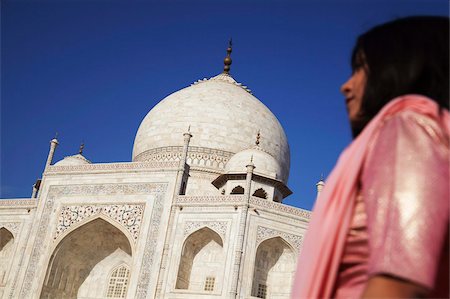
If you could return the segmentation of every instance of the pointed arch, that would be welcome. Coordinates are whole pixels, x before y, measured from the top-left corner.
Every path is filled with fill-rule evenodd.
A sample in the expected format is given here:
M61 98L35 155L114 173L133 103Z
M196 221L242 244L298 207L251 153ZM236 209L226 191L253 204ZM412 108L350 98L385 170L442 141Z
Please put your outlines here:
M97 217L72 230L61 239L54 250L47 268L45 281L41 292L41 298L76 298L81 291L83 297L100 298L105 296L104 292L108 283L108 274L112 268L117 266L118 263L122 263L131 264L132 249L128 238L120 229L104 219ZM102 271L95 271L95 269L102 269ZM88 287L94 285L95 287Z
M262 243L265 241L276 238L278 238L289 248L294 252L298 252L299 249L296 247L289 241L278 232L275 233L270 235L264 238L262 238L256 243L257 247Z
M244 190L245 191L243 187L239 185L235 187L234 187L231 192L230 194L244 194Z
M14 243L15 239L11 231L4 227L1 227L0 230L0 286L4 285L6 284L7 276L13 255L14 249Z
M102 214L96 214L89 217L79 222L71 224L68 228L55 238L55 242L53 246L52 250L56 250L55 249L63 239L74 231L83 226L93 221L100 219L108 223L124 234L130 244L132 253L135 251L134 245L133 238L129 231L128 231L119 223L106 215Z
M260 188L254 191L253 196L265 199L267 199L267 192L262 188Z
M254 266L251 295L258 298L289 298L293 277L295 272L296 258L295 252L286 240L280 237L273 237L261 242L257 248Z
M186 244L186 240L192 236L195 233L201 230L206 229L210 230L216 234L217 234L219 238L216 240L220 241L220 244L223 248L223 233L219 232L221 231L217 229L208 223L202 223L201 226L195 228L191 230L187 230L185 233L189 234L184 238L183 243L184 241L183 249Z
M189 235L184 242L178 269L176 284L175 289L185 289L204 292L205 291L211 292L220 289L225 263L225 255L223 247L223 241L218 233L207 227L203 227Z
M14 242L14 236L11 231L10 231L5 227L1 227L0 230L0 252L4 252L2 251L11 243L9 242Z

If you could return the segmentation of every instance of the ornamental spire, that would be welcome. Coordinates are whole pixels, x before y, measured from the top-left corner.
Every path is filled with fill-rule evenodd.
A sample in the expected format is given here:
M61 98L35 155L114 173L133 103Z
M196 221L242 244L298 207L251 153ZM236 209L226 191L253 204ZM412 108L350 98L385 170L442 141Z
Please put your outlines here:
M229 44L227 50L227 55L224 60L224 69L223 73L228 74L229 74L230 70L230 67L232 63L231 55L230 57L232 50L232 40L230 37Z
M85 145L83 140L82 143L80 145L79 150L79 154L82 155Z

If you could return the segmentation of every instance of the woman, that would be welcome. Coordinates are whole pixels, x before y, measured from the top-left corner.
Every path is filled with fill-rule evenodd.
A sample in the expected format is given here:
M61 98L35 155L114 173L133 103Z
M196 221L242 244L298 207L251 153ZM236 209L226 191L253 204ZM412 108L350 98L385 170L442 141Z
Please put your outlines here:
M358 38L352 57L353 74L341 89L345 98L354 140L341 156L314 208L313 215L299 260L292 298L449 298L448 281L449 173L449 135L450 131L449 100L449 19L444 17L408 17L375 27Z

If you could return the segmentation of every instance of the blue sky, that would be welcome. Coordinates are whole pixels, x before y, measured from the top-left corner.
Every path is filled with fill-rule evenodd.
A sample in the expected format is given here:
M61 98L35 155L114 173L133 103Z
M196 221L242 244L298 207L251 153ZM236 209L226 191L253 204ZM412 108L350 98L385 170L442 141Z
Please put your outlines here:
M49 148L49 142L58 131L60 144L55 155L55 160L77 153L81 140L85 142L85 156L93 162L130 161L135 134L141 121L151 108L168 95L200 79L221 73L229 37L233 38L233 61L231 73L236 80L248 86L259 99L271 109L285 129L291 149L291 171L288 185L294 192L284 203L308 209L312 208L316 193L315 185L322 173L327 177L340 153L351 141L344 100L338 89L350 74L349 56L357 36L377 24L408 15L448 15L449 5L447 0L372 0L360 1L316 0L302 1L115 1L109 0L87 1L76 0L42 1L2 0L1 7L1 198L30 197L32 184L41 176Z

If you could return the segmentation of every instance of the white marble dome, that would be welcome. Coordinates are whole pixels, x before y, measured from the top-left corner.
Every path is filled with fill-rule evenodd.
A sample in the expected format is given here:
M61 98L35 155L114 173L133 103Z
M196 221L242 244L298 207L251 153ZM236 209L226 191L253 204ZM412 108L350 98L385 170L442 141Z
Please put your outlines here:
M228 162L225 167L226 173L246 173L247 169L246 166L252 161L253 165L255 166L254 173L262 175L271 178L283 181L286 184L287 177L283 177L283 170L281 166L275 158L269 154L265 152L260 148L255 146L255 147L248 149L242 151L235 154Z
M203 148L201 152L206 152L211 149L225 152L225 164L232 155L250 147L254 144L257 132L261 132L260 147L274 157L281 168L281 175L286 181L289 173L290 155L287 138L283 129L274 114L245 87L235 81L230 75L224 73L207 80L201 80L168 96L156 105L146 116L140 125L135 138L133 153L133 161L144 161L149 160L150 153L172 147L183 145L183 134L189 127L193 136L190 141L190 149Z
M84 157L84 156L80 154L75 154L77 155L68 156L63 159L59 161L54 164L56 166L71 166L80 165L91 164L91 162Z

